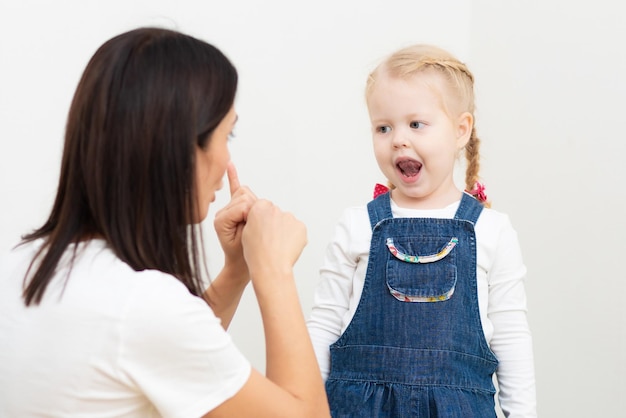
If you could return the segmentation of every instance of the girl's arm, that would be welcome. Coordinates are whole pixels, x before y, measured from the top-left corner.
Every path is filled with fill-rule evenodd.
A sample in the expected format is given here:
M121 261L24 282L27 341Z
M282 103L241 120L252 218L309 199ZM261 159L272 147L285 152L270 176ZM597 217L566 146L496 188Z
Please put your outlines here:
M223 417L326 417L330 417L324 388L304 321L292 270L293 266L306 242L305 226L290 215L282 212L268 201L259 200L250 208L242 235L244 253L263 319L266 341L266 378L254 370L241 390L234 396L207 414L206 418Z
M536 417L536 397L532 338L527 319L526 298L524 283L526 273L516 232L507 217L501 228L491 270L489 274L489 291L488 316L494 329L490 345L499 360L497 375L499 390L499 401L505 416L512 418L519 417L529 418Z
M327 248L323 263L320 269L320 278L315 292L312 310L307 322L307 326L310 334L324 381L328 376L330 367L330 353L329 346L340 337L355 289L355 281L361 281L356 290L360 291L364 277L357 277L360 256L367 257L370 230L367 212L361 213L356 209L348 209L343 214L335 228L334 234ZM363 221L365 237L355 236L358 232L352 226L354 222L359 220ZM365 253L358 256L353 247L354 240L364 242ZM365 218L360 220L360 214Z

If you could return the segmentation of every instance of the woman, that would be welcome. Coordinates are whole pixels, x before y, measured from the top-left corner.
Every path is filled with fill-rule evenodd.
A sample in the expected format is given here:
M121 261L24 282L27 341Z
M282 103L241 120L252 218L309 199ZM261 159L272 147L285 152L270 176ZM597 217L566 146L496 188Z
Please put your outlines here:
M57 197L48 220L0 261L0 416L223 417L298 417L329 416L324 389L299 305L292 268L307 240L303 224L240 185L226 145L237 118L234 105L238 73L226 57L213 46L183 34L165 29L142 28L116 36L101 46L89 62L76 91L69 114ZM266 332L267 378L251 368L225 331L250 280L256 293ZM200 229L193 226L204 219L227 171L232 201L215 215L215 227L225 255L224 268L205 291L203 284Z

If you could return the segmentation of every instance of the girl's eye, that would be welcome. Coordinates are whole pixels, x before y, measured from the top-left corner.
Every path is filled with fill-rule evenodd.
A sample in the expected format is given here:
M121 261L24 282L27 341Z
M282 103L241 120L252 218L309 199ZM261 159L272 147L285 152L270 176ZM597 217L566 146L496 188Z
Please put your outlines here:
M380 133L387 133L391 131L391 128L388 126L380 126L375 130Z
M236 135L233 129L228 135L228 141L232 141L235 137Z
M423 123L417 121L413 121L410 123L410 127L413 129L419 129L422 125L423 127Z

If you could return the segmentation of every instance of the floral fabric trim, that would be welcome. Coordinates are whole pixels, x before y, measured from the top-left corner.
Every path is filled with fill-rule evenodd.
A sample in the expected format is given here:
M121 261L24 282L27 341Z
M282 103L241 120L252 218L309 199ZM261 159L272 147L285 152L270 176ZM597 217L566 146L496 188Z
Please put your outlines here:
M413 255L409 255L402 252L397 249L394 244L393 238L386 238L386 244L390 252L397 258L402 261L410 263L431 263L440 260L448 255L456 245L459 239L454 236L442 250L435 254L427 255L423 256Z
M447 292L441 295L434 297L411 296L401 293L387 285L390 293L392 294L394 298L400 301L405 302L436 302L445 301L451 298L454 292L455 288L454 286Z

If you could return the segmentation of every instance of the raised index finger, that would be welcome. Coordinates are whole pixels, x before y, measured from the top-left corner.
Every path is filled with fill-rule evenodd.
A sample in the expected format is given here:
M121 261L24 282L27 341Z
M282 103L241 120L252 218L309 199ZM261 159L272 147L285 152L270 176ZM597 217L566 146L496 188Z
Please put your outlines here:
M230 161L227 166L227 174L229 183L230 191L231 196L233 196L238 189L240 188L240 184L237 171L235 166L233 162L231 161Z

